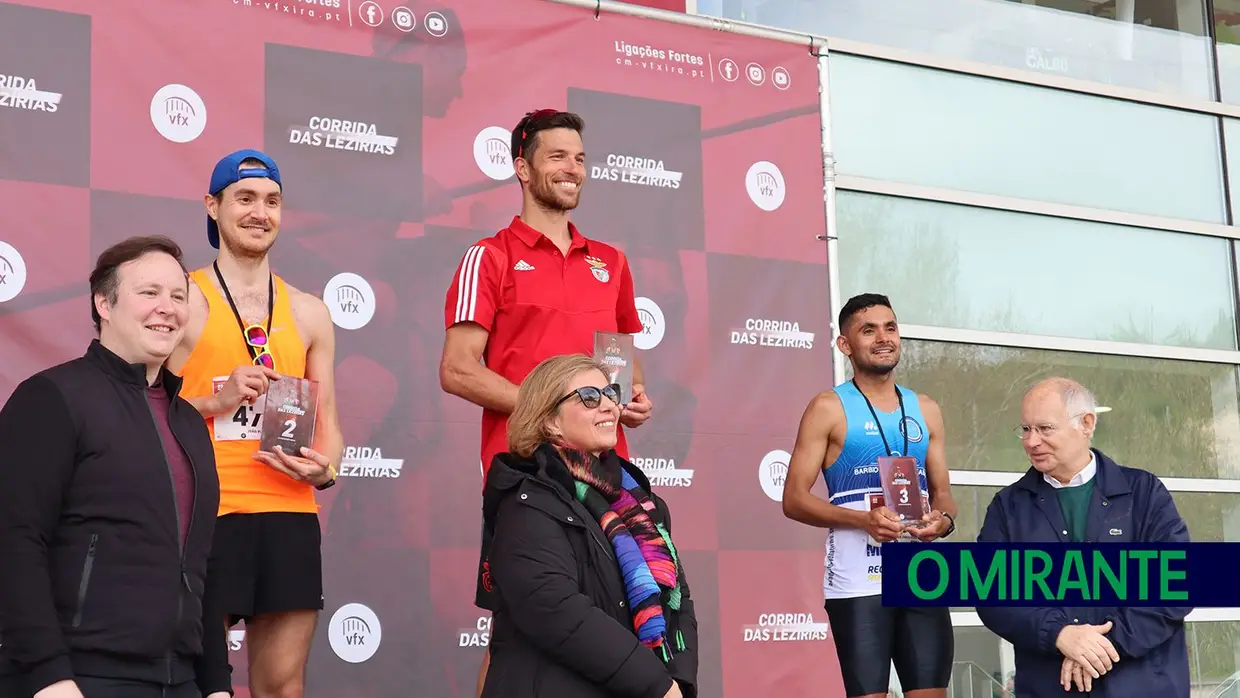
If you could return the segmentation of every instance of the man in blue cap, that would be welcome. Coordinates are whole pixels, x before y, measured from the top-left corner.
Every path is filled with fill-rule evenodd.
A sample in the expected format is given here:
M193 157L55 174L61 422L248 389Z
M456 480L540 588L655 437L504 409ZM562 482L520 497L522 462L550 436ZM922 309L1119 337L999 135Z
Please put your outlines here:
M184 378L182 394L205 418L213 440L221 491L219 514L207 582L216 587L228 628L243 619L246 624L250 691L253 698L303 696L305 668L319 613L323 607L321 535L315 491L334 486L343 448L334 383L335 339L331 314L322 299L292 287L270 271L269 254L279 233L283 199L280 171L270 156L256 150L241 150L224 157L215 167L205 199L208 241L220 252L211 266L191 272L190 301L191 313L184 340L170 358L169 368ZM319 384L312 448L301 448L299 453L259 450L268 386L291 377L308 379Z

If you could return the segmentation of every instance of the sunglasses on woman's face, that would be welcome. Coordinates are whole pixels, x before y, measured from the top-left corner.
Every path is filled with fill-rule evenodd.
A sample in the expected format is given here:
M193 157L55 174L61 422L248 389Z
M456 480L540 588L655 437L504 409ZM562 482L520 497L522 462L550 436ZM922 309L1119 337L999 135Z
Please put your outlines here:
M606 397L618 406L620 405L619 388L618 384L612 384L602 388L589 386L576 389L564 397L557 403L557 407L575 396L579 398L582 403L586 408L593 409L599 407L602 395Z

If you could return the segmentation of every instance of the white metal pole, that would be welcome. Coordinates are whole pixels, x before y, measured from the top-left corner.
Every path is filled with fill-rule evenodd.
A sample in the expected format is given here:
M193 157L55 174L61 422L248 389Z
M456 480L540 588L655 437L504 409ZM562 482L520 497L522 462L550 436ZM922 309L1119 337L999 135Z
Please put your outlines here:
M837 349L836 342L840 329L837 324L838 312L842 305L839 276L837 219L836 212L836 183L835 158L832 145L829 79L829 58L824 46L818 56L818 70L820 101L821 143L823 159L824 183L824 207L827 231L817 237L826 241L827 249L829 301L828 306L833 377L834 385L840 385L846 381L846 357Z

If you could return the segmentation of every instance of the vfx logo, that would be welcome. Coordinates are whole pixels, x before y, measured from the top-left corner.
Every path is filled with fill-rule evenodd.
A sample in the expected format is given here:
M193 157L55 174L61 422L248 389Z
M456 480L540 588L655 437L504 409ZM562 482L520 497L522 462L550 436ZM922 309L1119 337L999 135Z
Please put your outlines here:
M666 330L666 320L661 309L655 301L645 297L636 297L635 304L643 330L634 336L634 345L636 349L644 351L652 349L660 344L664 337Z
M745 182L746 190L753 203L763 210L769 212L777 210L783 204L786 194L785 182L781 170L774 164L767 161L760 161L753 164L746 173Z
M376 307L375 293L369 283L359 275L351 273L340 273L329 280L323 291L323 302L327 304L334 323L343 329L354 330L364 327L373 317Z
M364 298L363 294L357 287L350 285L343 285L338 287L336 293L338 302L342 312L349 313L358 313L360 309L360 305Z
M193 141L203 133L207 122L207 116L205 104L199 95L192 89L184 85L176 84L168 84L157 91L151 100L149 112L152 123L158 132L167 140L177 143L185 143Z
M489 138L484 142L485 156L487 161L492 164L497 166L501 166L510 164L509 155L509 144L497 138Z
M190 103L181 98L170 98L165 103L165 110L169 121L173 126L184 127L188 127L190 117L195 115L193 107Z
M767 453L762 460L759 467L759 481L764 493L773 501L781 502L784 484L788 473L788 465L792 456L787 452L782 450L774 450Z
M643 334L650 334L657 321L651 311L647 309L639 309L639 318L643 326Z
M0 303L11 300L20 294L26 282L27 272L25 263L19 252L14 247L0 240Z
M330 644L334 652L343 660L350 663L362 663L373 657L381 642L382 631L379 619L371 609L361 603L349 603L338 609L331 619L328 630Z
M756 186L759 192L763 196L771 196L774 192L778 185L776 180L773 175L767 172L758 172L755 178Z
M481 171L490 178L497 181L503 181L515 175L511 158L510 132L506 129L498 126L491 126L483 129L476 136L473 145L473 153L476 164Z
M361 647L365 645L367 640L371 637L372 633L370 626L365 620L356 616L349 616L343 620L341 625L344 641L347 646L356 647Z

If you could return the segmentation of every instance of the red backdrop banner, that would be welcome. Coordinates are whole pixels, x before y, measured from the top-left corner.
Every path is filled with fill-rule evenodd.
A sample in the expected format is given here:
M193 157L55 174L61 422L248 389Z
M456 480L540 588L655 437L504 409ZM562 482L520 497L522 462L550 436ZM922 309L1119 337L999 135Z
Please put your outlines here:
M281 164L287 203L273 268L297 287L324 296L337 326L339 404L347 448L341 485L321 495L327 601L310 660L308 695L336 698L471 696L491 621L472 605L480 516L479 409L441 391L438 380L444 295L467 246L504 226L519 209L520 196L507 149L509 130L526 111L555 106L584 116L589 178L574 219L587 235L622 247L632 262L644 331L636 338L657 412L649 424L630 433L634 457L672 507L701 626L701 696L843 695L822 604L823 533L785 520L780 511L780 491L800 412L814 393L831 385L830 338L824 220L816 59L804 47L531 0L464 0L440 4L411 0L199 0L190 2L30 0L0 3L0 399L29 374L80 354L92 336L86 278L99 251L130 234L165 233L181 242L193 267L210 262L202 201L215 160L239 147L263 148ZM245 696L245 631L231 635L238 695Z

